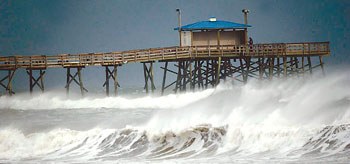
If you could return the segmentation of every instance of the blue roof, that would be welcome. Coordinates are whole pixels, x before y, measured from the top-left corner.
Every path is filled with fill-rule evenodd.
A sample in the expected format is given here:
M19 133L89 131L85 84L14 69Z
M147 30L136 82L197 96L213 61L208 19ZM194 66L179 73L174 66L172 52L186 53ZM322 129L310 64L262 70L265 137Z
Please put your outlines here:
M242 28L246 28L251 27L250 25L235 23L236 22L220 21L201 21L192 24L184 25L186 26L181 26L181 30L193 30L210 29L225 29ZM176 30L180 29L177 27L173 29Z

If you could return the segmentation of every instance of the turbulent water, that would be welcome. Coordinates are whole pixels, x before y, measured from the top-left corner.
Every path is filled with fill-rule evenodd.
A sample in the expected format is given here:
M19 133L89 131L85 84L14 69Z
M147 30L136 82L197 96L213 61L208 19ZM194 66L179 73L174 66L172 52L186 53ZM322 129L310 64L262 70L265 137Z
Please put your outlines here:
M27 93L10 97L0 96L0 163L16 162L31 163L107 163L126 162L207 163L227 162L242 163L269 163L273 162L292 163L350 163L350 72L340 72L321 77L294 78L286 81L282 80L264 81L251 81L245 85L229 82L220 84L217 88L199 91L192 93L172 94L165 96L125 96L104 98L98 97L75 98L67 99L65 95L53 91L43 94L29 97Z

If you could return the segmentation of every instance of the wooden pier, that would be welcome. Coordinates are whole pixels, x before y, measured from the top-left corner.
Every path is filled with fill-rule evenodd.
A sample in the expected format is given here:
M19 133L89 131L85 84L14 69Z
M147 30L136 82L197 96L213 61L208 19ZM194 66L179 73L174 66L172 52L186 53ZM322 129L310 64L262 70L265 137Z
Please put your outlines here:
M88 91L83 84L81 73L86 66L101 66L105 67L106 78L103 84L106 89L106 94L109 95L109 80L114 81L115 94L117 94L117 68L129 63L143 63L143 67L145 83L145 90L154 92L155 88L153 70L153 62L164 62L164 67L160 67L164 70L161 92L173 86L175 92L198 89L217 86L224 79L231 78L246 83L248 78L267 79L271 79L274 77L287 77L304 73L311 73L316 67L320 67L324 74L324 63L322 57L330 55L329 42L308 42L306 43L284 43L229 45L187 46L181 46L157 48L101 53L75 54L41 55L25 56L0 56L0 68L1 72L7 74L0 80L0 84L10 96L15 93L12 88L12 84L16 72L20 69L25 69L29 77L30 86L29 89L31 93L34 87L38 86L41 91L44 91L44 83L43 78L48 68L64 67L67 71L67 81L65 87L68 94L70 86L74 81L80 88L82 95ZM168 72L178 77L172 82L167 82ZM174 63L178 70L169 70L169 64ZM317 57L319 62L314 66L311 59Z

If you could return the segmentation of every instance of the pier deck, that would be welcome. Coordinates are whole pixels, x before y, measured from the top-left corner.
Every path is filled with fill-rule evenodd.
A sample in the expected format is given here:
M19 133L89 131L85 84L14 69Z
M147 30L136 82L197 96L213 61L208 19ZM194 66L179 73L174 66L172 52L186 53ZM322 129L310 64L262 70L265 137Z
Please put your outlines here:
M22 68L27 69L30 81L30 92L36 84L43 92L44 90L43 77L45 69L59 67L67 68L67 82L66 87L68 92L70 83L74 81L81 87L82 95L87 89L82 85L81 72L82 68L88 66L106 66L106 80L103 86L106 86L107 95L109 95L109 79L115 80L115 91L117 88L117 67L121 66L128 63L137 63L139 62L144 64L145 83L145 90L148 91L148 81L150 81L152 92L155 88L153 78L153 62L158 61L165 62L163 82L162 91L172 85L176 85L174 91L181 90L186 90L186 85L189 85L192 90L197 83L198 88L208 87L208 84L215 86L222 79L226 79L226 77L233 77L240 81L246 82L248 77L269 78L276 76L303 73L307 71L311 72L314 67L321 66L323 71L323 65L322 56L330 56L329 42L307 42L305 43L277 43L263 44L243 45L197 46L167 47L113 52L101 53L71 54L45 55L21 56L0 56L0 70L8 71L8 75L1 79L0 83L6 90L9 94L13 94L12 87L12 83L13 77L17 69ZM169 85L165 87L166 75L167 71L177 75L177 80ZM310 57L318 56L320 61L319 65L312 67ZM176 72L168 69L168 62L178 62L175 66L179 68ZM32 71L40 70L39 77L34 79ZM77 68L77 72L73 75L70 72L71 68ZM304 64L304 58L308 59L308 65ZM239 59L238 66L232 63ZM109 70L109 66L114 66L113 71ZM239 73L238 76L233 76L234 73ZM284 59L281 64L279 58ZM2 83L7 79L7 84ZM75 79L78 75L79 80ZM301 58L301 64L298 58ZM191 66L194 61L194 67ZM259 74L253 73L258 71ZM308 66L308 70L304 69ZM241 74L241 79L238 78Z
M0 56L0 69L32 68L30 69L39 68L66 67L106 65L122 65L128 63L160 61L182 59L207 58L224 57L248 57L255 58L273 56L279 57L302 56L329 56L330 52L329 47L329 42L311 42L307 43L277 43L265 44L243 45L232 45L210 46L199 46L173 47L157 48L134 50L114 52L102 53L72 54L44 55L22 56Z

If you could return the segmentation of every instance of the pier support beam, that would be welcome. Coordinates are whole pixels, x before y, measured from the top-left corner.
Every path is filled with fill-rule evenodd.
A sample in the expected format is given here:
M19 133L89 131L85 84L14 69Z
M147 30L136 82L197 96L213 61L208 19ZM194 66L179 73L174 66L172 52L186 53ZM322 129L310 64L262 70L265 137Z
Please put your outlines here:
M284 77L287 78L287 57L283 57L283 69Z
M177 65L174 66L178 67L178 72L176 73L177 75L177 79L175 83L176 85L174 90L176 94L178 90L181 91L186 91L186 87L189 82L191 86L192 71L190 67L191 64L191 61L181 60L179 60ZM188 69L190 68L190 70Z
M182 82L181 84L182 75L183 63L182 61L178 61L178 63L177 68L178 66L177 78L175 87L174 91L175 89L175 92L176 94L179 88L181 92L182 84L181 86Z
M301 73L303 78L305 78L305 57L303 56L301 56L301 66L300 69L301 67L300 72Z
M44 69L27 69L26 73L29 75L29 84L30 94L32 94L34 86L38 86L42 92L44 92L44 85L43 78L45 73ZM35 72L36 71L40 71L38 72L39 74L37 78L34 77L33 72L33 71ZM40 79L40 84L39 82Z
M190 59L189 64L189 75L190 89L192 92L194 89L193 74L192 69L192 62Z
M0 80L0 84L10 96L14 94L15 94L15 93L12 88L12 83L14 76L16 72L16 69L11 69L7 70L0 70L2 71L6 71L7 75ZM7 84L3 82L5 81L7 80Z
M144 88L146 91L147 94L149 91L148 81L150 81L151 84L150 85L152 93L154 92L155 88L154 82L153 69L153 62L146 62L148 63L143 63L144 75L145 80L145 84Z
M264 61L264 58L260 58L258 59L259 67L258 65L259 69L259 79L262 80L263 78L263 72L264 64L263 66Z
M162 86L161 95L165 94L164 93L165 87L166 77L168 69L168 62L165 62L164 72L163 77Z
M238 57L216 57L197 59L184 60L184 59L169 61L164 61L166 66L161 67L164 71L162 87L162 93L170 86L176 84L174 89L175 93L179 91L186 91L186 87L192 90L203 88L207 88L208 84L214 87L218 85L221 79L225 80L225 78L230 77L234 80L244 83L247 83L248 79L253 78L263 80L270 80L274 78L287 78L294 75L299 76L303 73L313 69L319 66L322 67L323 62L320 58L320 64L316 66L311 66L311 57L305 58L309 60L309 64L305 65L303 56L301 59L297 56L279 56L253 57L240 56ZM176 75L177 79L167 86L166 81L169 72ZM167 62L176 62L175 66L177 70L171 71ZM306 70L308 65L310 70Z
M248 58L245 58L245 63L246 67L245 76L244 83L246 84L247 83L250 71L251 58L250 57L246 57Z
M221 57L218 58L217 67L216 78L215 85L216 87L219 83L220 79L221 65Z
M269 59L269 78L267 78L271 80L273 77L273 73L274 63L274 59L275 58L271 57Z
M114 82L114 94L116 97L117 93L117 87L121 87L120 86L117 80L117 69L118 65L112 65L111 67L114 69L109 69L110 66L103 66L105 67L106 79L103 85L103 87L106 87L106 95L108 96L110 95L109 88L109 79L110 81L111 77Z
M309 72L312 76L312 68L311 59L309 55L307 58L308 62Z
M202 66L204 62L205 61L196 61L197 63L196 67L197 71L197 83L198 89L203 88L204 88L204 79L202 75Z
M173 85L175 85L175 86L174 90L176 94L179 91L186 91L187 85L191 86L189 87L193 92L196 88L196 84L198 89L203 88L204 88L204 83L206 80L206 78L202 76L206 76L205 70L205 66L203 66L203 64L206 60L201 61L199 60L180 60L176 61L172 61L178 63L173 65L178 68L177 69L176 71L170 70L168 67L168 62L165 62L165 66L160 68L164 70L164 72L162 86L162 94L164 94L164 90L168 88ZM166 84L167 72L169 72L176 75L177 76L176 80L171 83L167 85Z
M281 71L280 64L281 66L280 62L280 58L278 56L277 59L277 66L274 67L277 67L277 73L279 79L280 77Z
M239 58L240 66L241 67L238 67L237 71L241 73L242 78L242 82L245 83L247 83L249 74L250 72L250 66L251 58L247 57L249 58ZM244 59L244 64L243 62Z
M177 77L178 73L174 71L169 69L168 67L169 63L167 62L165 62L165 66L163 67L159 67L164 70L162 85L162 90L161 92L163 96L165 89L166 89L175 84L176 86L178 81L179 80L176 80L171 83L167 85L166 86L166 82L167 72L169 72L176 75ZM174 90L176 94L176 89L175 91L176 87Z
M319 56L320 65L321 67L323 76L325 76L325 73L323 60L322 56Z
M67 78L66 87L65 85L67 96L69 93L70 85L73 80L78 86L79 86L81 91L81 95L84 96L86 91L87 93L88 91L83 85L81 73L82 68L83 68L85 67L66 67L67 71ZM71 73L71 69L73 69L76 68L77 71L76 72L73 76ZM78 75L78 81L76 78Z

